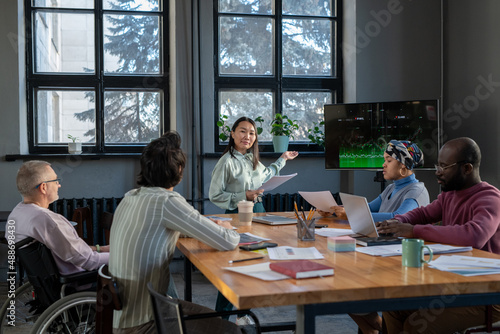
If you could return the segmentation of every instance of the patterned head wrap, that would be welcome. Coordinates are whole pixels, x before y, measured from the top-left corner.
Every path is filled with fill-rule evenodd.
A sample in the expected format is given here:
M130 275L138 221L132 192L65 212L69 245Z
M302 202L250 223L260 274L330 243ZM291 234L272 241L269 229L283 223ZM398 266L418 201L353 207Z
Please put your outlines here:
M403 141L391 140L385 152L390 156L402 163L410 170L416 167L422 166L424 161L424 156L423 152L419 149L417 145L409 141Z

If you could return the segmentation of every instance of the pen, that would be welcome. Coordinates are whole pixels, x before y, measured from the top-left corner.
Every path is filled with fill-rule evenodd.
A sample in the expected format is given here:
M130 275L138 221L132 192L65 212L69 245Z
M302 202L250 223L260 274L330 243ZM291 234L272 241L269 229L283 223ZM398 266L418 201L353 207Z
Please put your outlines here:
M251 260L263 259L264 258L262 255L261 257L249 258L246 259L232 260L229 261L230 264L238 262L250 261Z

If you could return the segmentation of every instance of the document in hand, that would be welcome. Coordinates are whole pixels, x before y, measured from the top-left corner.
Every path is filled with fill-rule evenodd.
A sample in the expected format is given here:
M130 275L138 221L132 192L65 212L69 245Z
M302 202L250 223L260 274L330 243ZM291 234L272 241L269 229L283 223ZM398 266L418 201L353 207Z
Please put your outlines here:
M312 192L298 191L299 194L312 206L322 211L329 212L333 212L329 207L338 206L330 191L322 191Z
M273 177L265 183L258 189L260 190L269 191L274 189L290 179L296 176L298 174L296 173L288 175L281 175L283 176L278 175Z
M270 269L274 271L278 272L297 279L302 278L306 278L324 276L330 276L334 274L334 268L308 260L295 260L291 261L283 261L270 264Z

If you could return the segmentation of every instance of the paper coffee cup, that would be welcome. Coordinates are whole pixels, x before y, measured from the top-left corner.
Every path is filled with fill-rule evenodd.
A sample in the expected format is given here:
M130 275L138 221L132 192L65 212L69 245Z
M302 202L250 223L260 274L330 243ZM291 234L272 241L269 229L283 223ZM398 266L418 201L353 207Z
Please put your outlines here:
M251 223L253 215L253 209L254 203L250 201L241 201L239 202L238 203L238 215L240 223Z

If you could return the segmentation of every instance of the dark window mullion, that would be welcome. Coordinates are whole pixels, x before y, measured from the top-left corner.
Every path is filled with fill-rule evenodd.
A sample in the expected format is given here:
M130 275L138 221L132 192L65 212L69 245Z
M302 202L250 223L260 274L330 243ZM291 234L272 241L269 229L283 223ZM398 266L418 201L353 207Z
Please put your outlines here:
M283 28L282 19L282 0L276 0L275 5L275 43L274 47L276 48L275 57L276 57L275 62L276 69L275 70L275 77L277 89L274 93L274 109L275 113L282 113L282 93L283 89L282 76L283 71L282 69L283 65L282 42L282 26Z
M95 0L95 60L96 66L97 90L95 93L96 99L95 104L96 120L95 125L96 153L103 153L105 144L104 137L104 92L105 88L104 83L104 20L103 16L104 12L102 5L102 1Z

